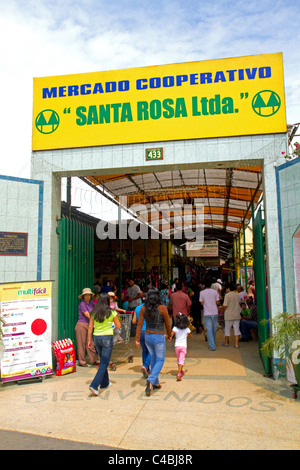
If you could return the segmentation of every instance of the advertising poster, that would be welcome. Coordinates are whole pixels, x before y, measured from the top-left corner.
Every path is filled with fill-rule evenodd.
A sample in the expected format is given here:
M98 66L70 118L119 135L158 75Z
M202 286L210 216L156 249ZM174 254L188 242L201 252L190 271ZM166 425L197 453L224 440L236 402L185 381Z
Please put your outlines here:
M1 361L1 382L19 381L25 379L39 378L53 373L52 360L51 335L51 308L52 282L37 281L39 282L30 282L7 284L0 285L1 316L5 323L2 327L3 332L4 350Z

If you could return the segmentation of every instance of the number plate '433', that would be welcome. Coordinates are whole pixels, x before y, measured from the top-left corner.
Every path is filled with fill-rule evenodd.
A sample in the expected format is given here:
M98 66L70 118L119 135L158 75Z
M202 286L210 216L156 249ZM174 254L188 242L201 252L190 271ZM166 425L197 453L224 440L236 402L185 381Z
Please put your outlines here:
M150 149L146 149L146 160L162 160L163 158L163 148L154 148Z

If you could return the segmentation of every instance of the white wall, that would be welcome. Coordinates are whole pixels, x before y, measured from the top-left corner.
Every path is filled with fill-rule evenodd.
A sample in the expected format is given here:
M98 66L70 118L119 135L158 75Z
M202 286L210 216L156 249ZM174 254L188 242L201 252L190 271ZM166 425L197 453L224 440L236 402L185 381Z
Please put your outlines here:
M300 314L300 228L298 228L293 238L293 243L294 265L295 287L296 305L296 313Z
M28 251L27 256L8 256L4 255L0 256L0 283L26 281L33 281L40 280L41 276L42 256L43 192L43 182L27 179L4 176L0 176L0 232L23 232L28 233Z

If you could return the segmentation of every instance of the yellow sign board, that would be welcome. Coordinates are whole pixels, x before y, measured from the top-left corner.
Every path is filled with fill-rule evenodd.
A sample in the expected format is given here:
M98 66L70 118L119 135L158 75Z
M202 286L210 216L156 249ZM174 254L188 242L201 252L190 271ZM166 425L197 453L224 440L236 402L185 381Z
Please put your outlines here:
M271 54L128 69L38 78L34 78L33 121L33 150L40 150L85 147L106 145L193 139L286 132L286 121L282 53Z

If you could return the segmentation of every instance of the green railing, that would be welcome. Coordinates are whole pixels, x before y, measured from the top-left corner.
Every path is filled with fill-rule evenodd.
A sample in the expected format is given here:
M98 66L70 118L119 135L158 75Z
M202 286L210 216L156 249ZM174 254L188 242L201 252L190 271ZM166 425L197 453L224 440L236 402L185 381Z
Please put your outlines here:
M71 338L76 346L75 327L78 317L78 307L79 301L78 296L84 287L90 287L93 291L94 279L94 229L91 227L71 219L64 217L59 221L59 281L58 304L58 339Z

